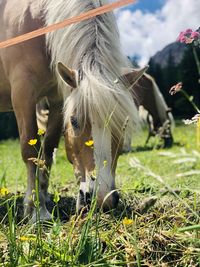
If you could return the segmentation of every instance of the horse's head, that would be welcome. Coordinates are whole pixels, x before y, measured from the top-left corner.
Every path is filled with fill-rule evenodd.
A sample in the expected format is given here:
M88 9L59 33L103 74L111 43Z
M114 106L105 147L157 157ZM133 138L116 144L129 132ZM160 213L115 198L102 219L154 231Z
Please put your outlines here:
M79 108L79 103L84 105L84 101L87 102L90 96L86 94L84 99L82 99L82 90L87 90L82 86L91 86L86 82L81 80L78 74L74 71L69 69L61 63L58 63L58 71L63 80L71 87L71 95L69 96L65 105L65 138L66 150L69 161L73 164L75 175L80 183L80 187L77 202L77 210L79 211L85 206L89 204L93 195L97 195L97 206L103 208L104 210L111 209L117 206L119 199L119 195L116 190L115 181L115 173L118 157L122 148L123 142L123 137L124 133L129 126L128 125L132 119L129 114L125 115L124 109L120 111L119 116L120 125L116 129L113 125L118 123L117 119L114 114L116 109L120 109L122 105L119 105L118 100L114 99L115 102L114 107L111 111L108 105L100 110L98 105L103 99L96 99L94 104L91 100L88 106L84 106L84 109L77 112ZM136 110L131 99L127 97L127 105L131 104L131 109L135 115ZM113 99L105 99L109 101L107 102L112 104ZM101 116L101 111L105 118L105 119L100 120ZM113 80L113 89L117 81ZM125 116L122 123L121 115ZM90 93L92 93L97 88L93 88ZM119 97L123 98L123 95L116 95ZM113 118L114 117L116 121L112 122ZM119 134L119 128L122 133ZM72 104L73 108L69 108ZM85 114L83 117L81 113Z
M119 194L115 189L115 172L118 156L121 149L121 142L116 142L115 138L108 132L106 133L105 129L97 128L96 132L92 129L90 121L89 123L88 121L83 129L78 123L76 117L72 116L70 120L66 125L65 136L65 145L68 159L73 165L75 175L80 185L77 203L77 211L90 204L93 195L97 195L97 203L98 207L102 206L104 210L113 208L117 206L119 198ZM92 137L96 134L96 138ZM93 127L97 127L95 124ZM99 163L95 163L99 160Z

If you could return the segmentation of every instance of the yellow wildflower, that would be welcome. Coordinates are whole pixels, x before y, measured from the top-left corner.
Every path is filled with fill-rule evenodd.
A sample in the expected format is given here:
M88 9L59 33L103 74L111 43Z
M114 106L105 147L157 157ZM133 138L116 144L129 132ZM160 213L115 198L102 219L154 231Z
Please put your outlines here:
M33 146L37 143L37 139L30 139L28 143L29 145Z
M94 145L94 141L93 140L89 140L85 142L85 145L89 147L92 147Z
M9 192L7 188L0 188L0 194L1 196L5 196L8 195Z
M123 222L124 225L129 225L133 224L134 221L131 219L127 219L129 218L125 217L122 222Z
M104 160L103 163L103 164L105 168L107 164L107 160Z
M36 133L40 136L44 135L45 131L46 130L40 129L38 129L38 133Z
M29 240L30 239L26 236L22 236L18 239L23 242L24 242Z
M31 241L35 240L35 237L31 236L23 236L19 237L19 240L22 242Z

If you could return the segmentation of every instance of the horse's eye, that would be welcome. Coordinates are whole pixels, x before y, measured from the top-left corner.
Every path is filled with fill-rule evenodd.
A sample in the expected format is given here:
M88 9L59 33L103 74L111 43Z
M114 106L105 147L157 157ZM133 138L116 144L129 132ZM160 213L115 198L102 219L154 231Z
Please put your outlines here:
M70 119L72 125L74 129L79 129L79 126L76 118L72 116Z

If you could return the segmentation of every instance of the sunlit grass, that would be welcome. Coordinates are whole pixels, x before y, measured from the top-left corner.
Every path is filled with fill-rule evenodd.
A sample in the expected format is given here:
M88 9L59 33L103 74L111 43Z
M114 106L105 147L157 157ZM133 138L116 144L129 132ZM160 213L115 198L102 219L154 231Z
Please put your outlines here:
M154 179L146 176L139 171L131 168L129 165L129 161L133 156L139 159L141 163L150 168L154 172L166 178L168 182L175 185L190 182L191 186L195 182L200 182L195 175L183 178L174 179L176 174L184 172L193 169L200 169L200 162L198 159L193 162L186 162L183 164L173 164L173 160L166 156L161 156L159 152L166 151L176 154L183 157L184 150L193 158L192 151L195 150L199 151L196 146L196 136L195 125L185 126L183 125L176 128L174 132L175 145L170 150L156 149L143 151L139 151L127 154L121 155L118 162L117 175L117 182L124 187L128 183L132 183L144 181L151 183L157 183ZM4 186L9 188L10 191L26 191L26 170L21 158L19 140L9 140L7 141L0 142L0 149L1 153L0 162L0 181L2 181ZM56 185L58 187L64 187L68 185L70 190L76 189L76 182L73 173L73 168L66 158L63 139L62 139L56 154L56 162L53 166L51 173L50 185L50 189ZM133 151L138 147L144 147L145 140L147 133L145 132L133 138ZM152 138L149 147L153 146L156 141Z
M179 125L174 132L175 145L170 149L144 149L146 132L139 134L133 141L133 152L120 157L117 170L117 185L120 190L121 198L118 209L108 214L95 212L95 200L90 211L85 217L75 216L73 211L69 215L69 220L64 222L56 218L48 227L43 225L39 228L28 223L18 224L16 213L19 206L20 195L15 198L10 192L26 192L26 171L20 155L19 140L11 140L0 142L1 157L0 162L0 188L8 190L7 194L0 196L0 211L8 216L3 218L0 227L0 266L143 266L160 266L165 263L169 266L198 266L200 251L199 233L200 183L199 175L194 173L200 171L200 152L196 145L196 135L195 126L187 126ZM55 205L54 213L59 205L70 205L68 201L59 197L75 197L78 189L73 173L73 169L66 158L63 139L61 140L56 159L52 169L50 183L50 192L55 195L52 199ZM149 145L151 148L159 142L153 139ZM136 167L131 163L134 159L136 163Z

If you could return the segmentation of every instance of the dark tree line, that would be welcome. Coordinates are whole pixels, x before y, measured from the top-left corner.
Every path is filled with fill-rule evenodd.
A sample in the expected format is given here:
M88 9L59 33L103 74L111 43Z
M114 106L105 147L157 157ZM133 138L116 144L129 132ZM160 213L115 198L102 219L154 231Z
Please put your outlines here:
M193 97L194 102L200 107L200 78L198 74L198 71L194 56L192 47L188 45L188 48L185 52L184 56L181 62L177 66L174 62L172 55L169 55L168 61L165 68L161 68L159 64L155 64L153 60L150 60L149 65L149 72L155 79L169 107L171 107L175 117L184 118L190 117L196 113L192 106L189 102L180 92L175 95L171 96L169 93L169 89L174 85L179 82L183 82L183 88L189 95ZM197 49L197 53L200 59L200 49Z

